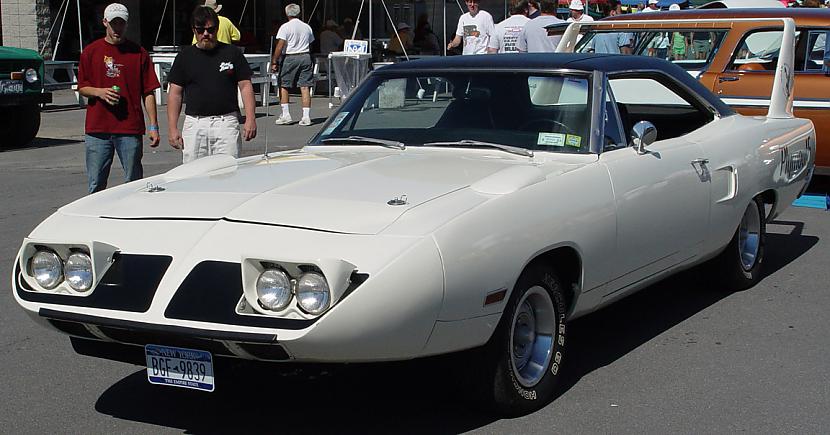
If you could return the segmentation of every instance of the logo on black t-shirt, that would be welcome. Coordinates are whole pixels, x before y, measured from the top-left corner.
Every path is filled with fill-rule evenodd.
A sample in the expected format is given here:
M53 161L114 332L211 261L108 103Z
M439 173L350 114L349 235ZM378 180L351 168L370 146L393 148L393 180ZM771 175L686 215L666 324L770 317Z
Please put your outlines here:
M232 62L220 62L219 72L223 72L228 71L227 75L229 75L233 74L234 66Z

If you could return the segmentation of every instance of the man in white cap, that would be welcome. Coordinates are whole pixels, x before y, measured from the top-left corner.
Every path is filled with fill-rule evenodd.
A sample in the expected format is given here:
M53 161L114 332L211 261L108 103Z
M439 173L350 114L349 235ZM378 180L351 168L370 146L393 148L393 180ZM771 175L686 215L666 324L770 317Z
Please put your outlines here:
M582 0L571 0L569 5L570 15L571 15L567 20L567 22L590 22L595 20L592 17L584 12L584 6Z
M219 15L219 26L216 38L218 41L227 44L231 44L240 40L241 36L240 32L236 26L226 17ZM217 4L217 0L202 0L200 5L213 9L218 14L222 8L222 4ZM198 41L195 35L191 43L195 45Z
M648 0L647 7L641 12L656 12L660 11L659 7L657 5L659 0Z
M463 43L463 49L462 54L466 55L479 54L486 54L490 39L495 31L495 26L491 15L486 11L480 9L480 0L467 0L465 2L469 12L462 15L459 19L455 36L452 41L448 44L447 49L453 49L459 46Z
M87 45L80 56L78 81L79 93L89 99L85 124L85 147L89 194L106 188L114 152L117 153L125 174L125 182L143 178L141 161L143 154L142 137L145 132L145 121L141 106L142 102L150 124L146 126L152 148L159 144L159 133L156 104L153 91L160 86L148 53L140 46L124 38L130 14L124 4L114 3L106 7L102 23L106 30L106 36Z
M298 125L305 126L313 125L310 118L311 96L311 88L314 84L313 77L313 64L310 53L310 45L314 40L311 27L299 18L301 10L299 5L292 3L284 8L289 21L278 28L277 43L271 60L272 72L279 72L280 100L282 115L274 122L278 125L286 125L294 123L289 111L289 89L299 87L301 92L302 117Z

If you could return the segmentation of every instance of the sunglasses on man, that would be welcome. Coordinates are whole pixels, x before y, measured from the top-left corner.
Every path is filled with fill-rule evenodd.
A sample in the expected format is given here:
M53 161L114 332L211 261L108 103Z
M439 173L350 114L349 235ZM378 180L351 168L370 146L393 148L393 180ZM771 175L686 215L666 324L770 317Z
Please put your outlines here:
M193 31L194 30L196 34L203 34L206 30L209 34L213 34L217 32L218 28L218 26L214 26L210 27L193 27Z

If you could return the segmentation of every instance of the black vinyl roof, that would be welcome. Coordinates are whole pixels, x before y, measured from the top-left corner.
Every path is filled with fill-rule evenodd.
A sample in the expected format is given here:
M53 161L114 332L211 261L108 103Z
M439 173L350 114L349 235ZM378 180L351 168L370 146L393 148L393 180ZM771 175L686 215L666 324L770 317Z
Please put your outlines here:
M736 113L683 69L665 60L644 56L583 53L528 53L526 54L500 54L433 57L398 63L386 66L377 71L378 74L398 73L422 70L447 70L456 72L463 70L501 70L505 69L528 70L546 70L567 69L591 72L599 70L608 74L635 71L658 71L672 77L700 96L717 109L721 116L727 116Z

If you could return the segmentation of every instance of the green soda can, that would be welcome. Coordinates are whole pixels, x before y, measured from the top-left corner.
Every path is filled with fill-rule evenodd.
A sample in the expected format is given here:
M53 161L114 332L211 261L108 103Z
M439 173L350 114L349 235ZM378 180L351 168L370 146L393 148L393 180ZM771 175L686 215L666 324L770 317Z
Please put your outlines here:
M114 84L111 88L113 91L119 94L119 98L118 102L117 102L112 105L115 105L119 103L120 101L120 92L121 88L119 86L115 85Z

